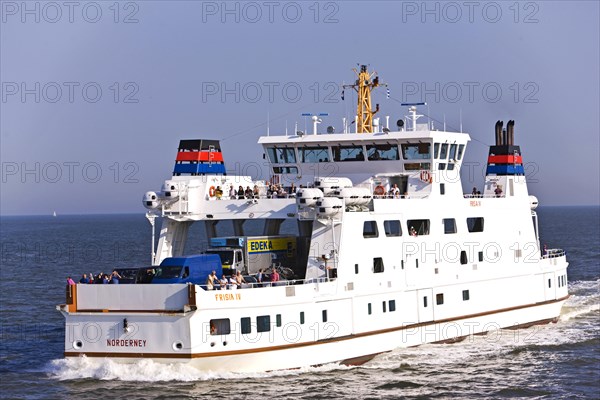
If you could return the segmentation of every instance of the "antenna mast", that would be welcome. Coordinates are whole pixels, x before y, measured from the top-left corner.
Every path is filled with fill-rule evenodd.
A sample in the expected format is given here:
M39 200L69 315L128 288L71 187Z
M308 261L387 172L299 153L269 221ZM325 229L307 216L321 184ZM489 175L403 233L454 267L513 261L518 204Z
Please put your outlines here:
M387 84L380 84L376 72L369 73L366 65L360 65L360 72L358 72L355 67L353 70L356 74L358 78L354 84L341 86L345 89L350 87L358 93L357 117L356 124L357 132L362 133L373 133L373 117L379 110L379 104L376 104L375 110L372 110L371 101L371 92L373 88L380 86L387 86Z

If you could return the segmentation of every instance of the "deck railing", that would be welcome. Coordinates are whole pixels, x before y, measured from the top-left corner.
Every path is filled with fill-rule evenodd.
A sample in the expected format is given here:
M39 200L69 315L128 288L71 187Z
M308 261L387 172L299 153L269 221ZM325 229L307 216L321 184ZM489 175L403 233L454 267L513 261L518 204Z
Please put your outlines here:
M547 249L546 248L545 253L542 257L543 259L554 258L562 257L566 255L566 253L564 250L560 249Z

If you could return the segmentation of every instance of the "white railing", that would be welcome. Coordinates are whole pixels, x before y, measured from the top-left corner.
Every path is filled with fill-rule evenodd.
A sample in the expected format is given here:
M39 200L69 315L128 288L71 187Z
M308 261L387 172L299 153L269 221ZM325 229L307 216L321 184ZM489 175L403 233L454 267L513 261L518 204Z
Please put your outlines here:
M566 255L566 253L564 250L560 249L547 249L546 248L545 253L542 257L543 259L554 258L562 257Z
M469 194L463 194L463 197L468 199L487 198L503 198L507 196L503 193L499 195L493 194L481 194L477 195Z

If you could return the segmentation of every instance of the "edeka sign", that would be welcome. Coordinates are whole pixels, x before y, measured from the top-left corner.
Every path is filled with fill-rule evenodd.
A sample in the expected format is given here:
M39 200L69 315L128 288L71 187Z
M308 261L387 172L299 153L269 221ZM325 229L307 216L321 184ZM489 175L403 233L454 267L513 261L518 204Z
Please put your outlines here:
M258 253L269 252L284 251L288 252L293 251L295 247L295 243L293 238L275 238L271 239L254 239L248 241L248 253Z

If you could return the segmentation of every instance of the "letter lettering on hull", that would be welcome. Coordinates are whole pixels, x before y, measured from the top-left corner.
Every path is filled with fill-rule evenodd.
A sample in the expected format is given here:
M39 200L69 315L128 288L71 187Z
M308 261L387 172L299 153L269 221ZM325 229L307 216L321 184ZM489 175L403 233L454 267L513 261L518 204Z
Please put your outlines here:
M218 301L238 300L241 300L241 294L239 293L227 293L223 294L215 294L215 300Z
M107 339L107 347L146 347L146 343L148 341L144 339Z

